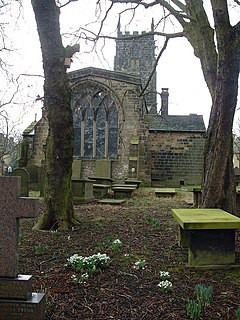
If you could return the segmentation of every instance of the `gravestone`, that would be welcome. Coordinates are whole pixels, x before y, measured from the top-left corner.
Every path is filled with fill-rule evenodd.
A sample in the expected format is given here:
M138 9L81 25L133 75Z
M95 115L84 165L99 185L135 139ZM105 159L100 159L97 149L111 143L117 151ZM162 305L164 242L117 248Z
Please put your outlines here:
M111 178L112 174L112 165L111 167L112 161L110 160L105 159L101 160L96 160L96 162L95 173L96 177L104 177Z
M19 226L19 218L32 218L38 215L39 208L38 199L32 198L27 198L19 197L21 190L21 177L0 177L0 203L1 207L0 216L0 274L0 320L45 320L45 311L46 299L45 294L39 293L32 293L32 275L18 275L18 248Z
M82 161L80 160L74 159L72 165L72 179L80 179L81 175L81 169Z
M46 176L45 168L43 167L39 167L39 185L40 197L44 197L45 193Z
M21 194L19 194L23 197L28 197L29 195L29 174L27 170L23 168L17 168L13 170L13 176L17 176L21 177Z

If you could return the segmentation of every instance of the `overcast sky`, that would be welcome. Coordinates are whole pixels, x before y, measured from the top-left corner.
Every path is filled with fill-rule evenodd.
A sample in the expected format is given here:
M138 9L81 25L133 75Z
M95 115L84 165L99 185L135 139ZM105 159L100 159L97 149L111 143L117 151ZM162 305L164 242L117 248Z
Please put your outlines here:
M204 116L205 125L207 126L211 105L211 101L206 84L203 77L199 61L193 54L193 49L185 38L172 39L162 57L157 68L157 80L158 92L162 87L169 88L169 114L186 115L193 113L199 114ZM19 27L16 40L16 46L23 49L16 62L19 73L42 74L42 67L40 46L33 13L29 0L24 0L24 21ZM85 28L90 29L97 33L100 24L96 22L95 13L100 15L105 12L105 8L96 12L95 7L96 0L88 0L86 5L86 1L80 1L74 2L62 9L61 16L61 25L63 33L75 30L80 25ZM89 66L109 69L113 69L113 61L115 53L115 45L114 41L107 41L102 51L102 43L98 43L96 52L90 52L90 46L82 39L80 42L80 54L75 55L70 71ZM152 17L156 14L156 10L147 10L142 12L134 17L133 21L129 25L130 15L123 16L121 21L122 27L122 31L149 31L151 24ZM29 94L33 100L37 94L42 95L42 83L39 77L24 77L24 81L26 81L31 89ZM117 13L121 10L117 6L104 26L105 33L116 37ZM39 120L41 113L41 102L33 104L23 122L22 127L26 126L30 122L34 120L35 112ZM160 39L156 39L156 53L158 53L162 44ZM63 40L66 46L72 40L70 38ZM177 26L175 25L170 27L177 30Z

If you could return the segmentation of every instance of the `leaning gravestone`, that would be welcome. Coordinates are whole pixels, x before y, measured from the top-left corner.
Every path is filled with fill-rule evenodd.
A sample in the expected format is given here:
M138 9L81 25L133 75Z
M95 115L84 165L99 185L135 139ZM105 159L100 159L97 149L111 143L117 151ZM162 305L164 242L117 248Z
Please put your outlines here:
M0 177L0 203L1 207L0 214L0 295L0 320L45 320L45 311L46 299L45 294L39 293L32 293L32 276L28 275L18 275L18 248L19 226L19 218L32 218L38 216L38 200L34 198L23 198L19 197L21 188L20 189L21 177Z

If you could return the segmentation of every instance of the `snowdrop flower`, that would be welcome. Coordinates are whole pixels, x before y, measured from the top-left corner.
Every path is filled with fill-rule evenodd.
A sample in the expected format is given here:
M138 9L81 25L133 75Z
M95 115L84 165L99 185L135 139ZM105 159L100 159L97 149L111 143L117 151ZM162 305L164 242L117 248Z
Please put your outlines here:
M161 280L157 286L162 290L160 291L166 292L170 291L172 288L172 282L168 280L163 280L162 282Z
M168 271L161 271L159 272L160 276L160 279L163 280L169 280L170 279L170 275Z

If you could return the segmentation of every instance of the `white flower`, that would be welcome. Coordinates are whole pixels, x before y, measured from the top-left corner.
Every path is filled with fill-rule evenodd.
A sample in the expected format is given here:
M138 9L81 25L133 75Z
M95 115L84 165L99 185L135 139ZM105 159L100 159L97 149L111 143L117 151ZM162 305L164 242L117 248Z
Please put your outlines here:
M159 274L160 274L160 278L161 280L165 280L170 279L170 275L168 271L160 271Z
M122 243L119 239L115 239L113 242L113 244L122 244Z
M146 260L141 260L141 259L137 261L136 261L134 265L134 268L137 269L143 269L144 271L145 267Z
M86 282L88 280L89 276L89 274L87 273L83 273L81 276L81 280L82 282Z
M158 285L157 286L163 291L169 291L172 287L172 282L168 280L163 280L165 281L160 281Z

